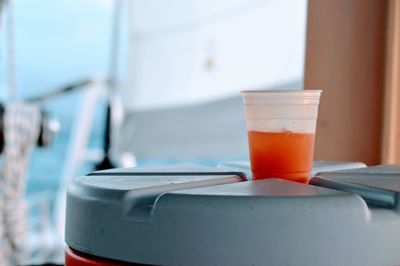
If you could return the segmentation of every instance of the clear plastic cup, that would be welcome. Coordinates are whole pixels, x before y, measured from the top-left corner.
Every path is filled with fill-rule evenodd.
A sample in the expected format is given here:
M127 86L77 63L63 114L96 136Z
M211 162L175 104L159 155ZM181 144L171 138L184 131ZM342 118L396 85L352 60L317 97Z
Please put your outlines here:
M250 156L253 179L276 178L282 178L303 183L308 183L312 167L317 116L320 96L322 91L318 90L254 90L252 91L242 91L246 114L248 134Z

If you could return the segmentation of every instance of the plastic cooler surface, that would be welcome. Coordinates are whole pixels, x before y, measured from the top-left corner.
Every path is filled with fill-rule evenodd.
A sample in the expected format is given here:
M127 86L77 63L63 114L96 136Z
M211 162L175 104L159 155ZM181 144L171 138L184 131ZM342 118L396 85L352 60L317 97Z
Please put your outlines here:
M248 181L242 170L245 166L235 163L225 164L221 169L187 165L177 165L155 168L116 169L98 172L74 179L67 192L67 214L65 239L68 246L80 253L122 262L158 265L395 265L400 264L400 253L396 251L400 243L400 218L397 205L400 173L399 166L384 166L353 169L364 165L356 163L344 163L341 168L340 163L327 163L318 166L324 169L345 170L319 173L311 181L311 185L301 184L279 179Z

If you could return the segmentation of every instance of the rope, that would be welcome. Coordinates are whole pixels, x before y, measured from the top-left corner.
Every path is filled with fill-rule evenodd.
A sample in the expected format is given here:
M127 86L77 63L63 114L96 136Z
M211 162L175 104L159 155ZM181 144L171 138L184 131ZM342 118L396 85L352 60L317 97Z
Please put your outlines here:
M37 105L14 102L6 106L4 117L4 131L5 145L2 165L0 177L0 266L8 266L23 265L27 259L25 243L25 231L27 227L26 206L24 199L24 194L26 182L27 168L31 153L38 137L39 131L40 111Z
M14 20L13 5L12 0L7 0L7 10L8 14L7 19L7 30L8 36L7 40L8 52L8 77L9 91L11 98L12 102L17 100L17 87L15 61L16 63L15 54L14 29Z

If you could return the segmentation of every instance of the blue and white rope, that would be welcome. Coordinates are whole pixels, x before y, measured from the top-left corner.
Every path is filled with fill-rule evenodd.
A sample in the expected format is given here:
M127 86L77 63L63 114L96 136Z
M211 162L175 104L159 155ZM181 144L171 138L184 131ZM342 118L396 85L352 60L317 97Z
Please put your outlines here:
M24 197L26 182L27 169L32 149L35 145L39 133L41 116L38 106L31 104L25 104L16 102L10 104L5 108L4 121L4 138L5 142L0 180L0 265L7 266L22 265L26 260L26 254L24 246L25 232L27 226L26 205L24 201Z

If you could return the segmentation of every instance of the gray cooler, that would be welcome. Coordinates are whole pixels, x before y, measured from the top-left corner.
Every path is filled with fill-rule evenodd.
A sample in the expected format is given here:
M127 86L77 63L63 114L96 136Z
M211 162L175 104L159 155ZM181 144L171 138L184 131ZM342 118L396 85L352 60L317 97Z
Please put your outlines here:
M175 165L158 168L116 169L98 172L74 179L68 190L65 240L69 247L83 254L125 262L158 265L372 265L400 265L400 219L399 212L400 166L365 167L359 163L314 163L314 173L318 172L308 185L277 179L269 179L253 181L245 174L250 171L246 162L227 162L215 168Z

